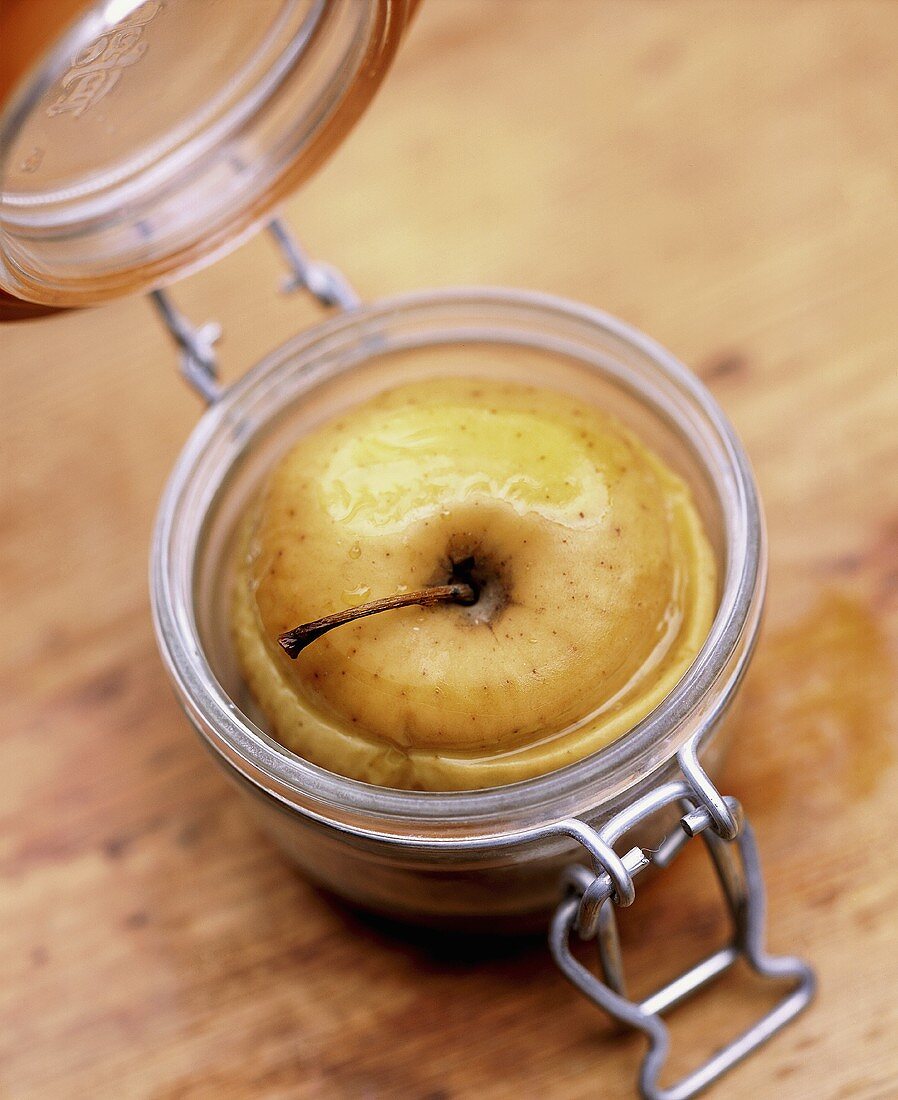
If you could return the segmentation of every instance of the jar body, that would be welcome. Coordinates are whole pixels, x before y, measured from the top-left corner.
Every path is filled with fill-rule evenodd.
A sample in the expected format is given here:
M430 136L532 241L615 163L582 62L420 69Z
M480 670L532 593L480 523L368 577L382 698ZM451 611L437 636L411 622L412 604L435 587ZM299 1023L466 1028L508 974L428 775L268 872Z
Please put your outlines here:
M163 499L153 547L151 586L159 643L181 700L195 728L244 795L256 819L303 872L319 885L352 903L390 916L443 927L526 928L542 925L558 898L559 873L566 864L584 859L584 850L566 836L545 834L545 827L570 818L601 825L651 788L677 776L677 752L689 741L698 742L704 767L714 777L726 749L728 716L755 641L765 583L763 529L750 470L731 428L703 387L663 349L611 317L555 299L505 291L443 291L363 307L301 335L260 364L206 414L185 449ZM634 428L689 483L719 563L719 607L706 644L687 673L666 699L628 734L595 755L546 776L489 790L439 793L387 790L335 776L292 755L272 740L241 679L230 641L227 612L235 534L240 517L269 470L300 433L375 393L411 379L450 373L509 379L562 390L600 405ZM653 848L677 819L674 809L644 825L633 843Z
M392 837L358 839L315 821L278 801L226 764L226 772L240 793L250 816L309 881L350 905L392 919L442 930L472 933L524 933L543 930L559 900L562 871L573 862L588 864L588 855L580 845L566 837L546 838L509 847L499 843L476 853L443 852L397 845ZM624 793L600 813L582 816L588 824L598 827L654 786L680 777L676 760ZM652 851L676 825L679 815L671 806L632 834L632 843ZM702 765L713 779L718 775L730 740L731 722L723 721L702 755Z

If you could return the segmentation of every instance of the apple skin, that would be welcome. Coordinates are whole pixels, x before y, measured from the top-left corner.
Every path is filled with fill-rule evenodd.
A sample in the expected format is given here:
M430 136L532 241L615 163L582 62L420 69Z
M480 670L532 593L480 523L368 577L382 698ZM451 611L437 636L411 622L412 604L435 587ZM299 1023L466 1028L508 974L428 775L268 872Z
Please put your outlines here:
M308 434L281 460L248 518L239 543L232 620L235 649L251 691L285 747L331 771L379 785L415 789L472 789L513 782L559 768L602 748L650 712L685 673L708 633L716 603L715 561L687 486L628 430L601 411L564 395L508 382L453 378L415 382L380 395ZM322 636L292 662L276 643L279 633L352 605L450 579L453 563L472 556L481 595L476 604L405 608L358 620Z

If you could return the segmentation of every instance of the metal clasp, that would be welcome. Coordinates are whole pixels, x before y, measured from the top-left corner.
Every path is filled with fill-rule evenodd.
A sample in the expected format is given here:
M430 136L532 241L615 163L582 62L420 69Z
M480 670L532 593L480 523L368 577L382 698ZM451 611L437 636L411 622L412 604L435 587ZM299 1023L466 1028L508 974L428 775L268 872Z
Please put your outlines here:
M550 929L550 949L561 971L578 989L617 1021L642 1032L650 1043L639 1073L639 1091L644 1100L688 1100L704 1090L802 1012L812 1001L816 984L813 970L799 958L770 956L765 949L765 890L755 837L736 799L721 797L700 765L694 743L678 756L685 777L651 791L597 830L578 822L591 836L576 836L591 854L595 872L579 864L568 868L564 877L565 896L556 911ZM649 866L666 867L694 836L702 837L715 869L734 928L730 942L639 1003L627 997L614 906L629 905L635 896L633 879ZM790 983L784 998L768 1013L677 1084L665 1089L658 1084L670 1047L669 1030L662 1016L731 968L741 957L760 978ZM634 848L621 858L614 850L615 843L636 826L671 804L679 804L683 814L678 826L653 853ZM573 956L570 943L574 932L583 940L597 940L600 978ZM559 832L575 835L567 821L558 825ZM606 863L605 853L610 850L613 858Z
M153 290L149 296L169 334L179 350L181 374L207 404L214 404L222 395L223 389L218 380L218 361L214 346L222 335L221 325L213 321L196 326L175 307L168 293L162 290ZM331 265L311 261L284 221L279 218L269 222L266 228L288 268L288 274L281 284L282 293L292 293L302 290L308 291L324 308L352 309L359 305L361 300L344 276Z

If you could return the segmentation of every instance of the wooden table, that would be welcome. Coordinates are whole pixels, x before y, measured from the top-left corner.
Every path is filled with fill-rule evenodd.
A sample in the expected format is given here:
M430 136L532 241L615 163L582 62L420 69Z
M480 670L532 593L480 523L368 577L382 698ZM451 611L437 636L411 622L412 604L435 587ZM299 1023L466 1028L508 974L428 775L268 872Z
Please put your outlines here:
M885 1L707 0L428 0L389 81L360 128L288 210L312 253L341 265L366 297L429 284L490 283L532 286L596 303L652 333L701 374L734 420L755 463L770 520L770 610L725 786L744 799L761 837L770 895L770 946L811 956L822 981L817 1006L714 1092L718 1097L884 1098L898 1096L898 873L896 869L895 647L898 624L898 4ZM175 375L173 352L144 300L0 331L3 494L0 893L0 1097L9 1098L391 1097L630 1097L642 1041L613 1031L555 972L542 942L437 942L352 916L310 889L245 819L235 795L185 726L155 651L144 576L156 498L200 408ZM277 258L261 239L173 292L190 316L224 320L223 361L231 377L316 316L305 300L276 298ZM637 992L700 953L721 926L709 877L691 852L686 867L645 889L625 922L625 948ZM674 1068L682 1071L766 1003L741 976L676 1014Z

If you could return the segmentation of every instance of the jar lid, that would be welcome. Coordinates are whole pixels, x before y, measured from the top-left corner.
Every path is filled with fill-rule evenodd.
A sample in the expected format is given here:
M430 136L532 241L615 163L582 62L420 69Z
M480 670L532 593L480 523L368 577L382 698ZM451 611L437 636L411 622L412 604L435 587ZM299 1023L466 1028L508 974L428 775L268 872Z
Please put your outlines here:
M0 106L0 320L33 313L35 306L84 306L170 282L236 246L270 216L273 206L315 170L345 135L371 99L389 65L418 0L150 0L111 0L85 5L82 0L13 0L0 9ZM60 30L59 12L69 19L75 20Z

